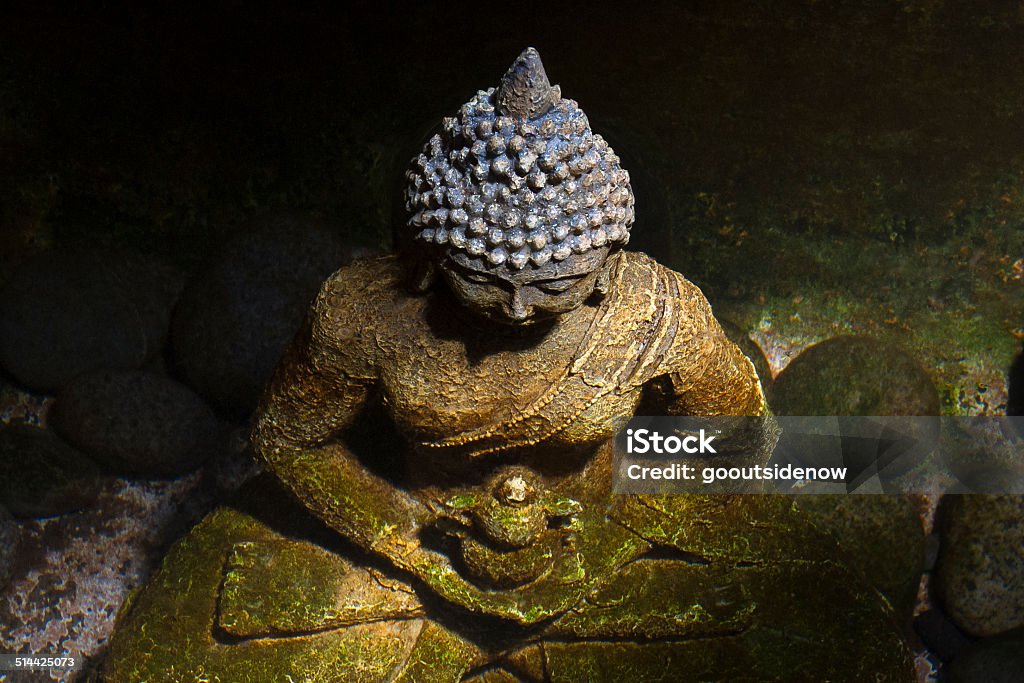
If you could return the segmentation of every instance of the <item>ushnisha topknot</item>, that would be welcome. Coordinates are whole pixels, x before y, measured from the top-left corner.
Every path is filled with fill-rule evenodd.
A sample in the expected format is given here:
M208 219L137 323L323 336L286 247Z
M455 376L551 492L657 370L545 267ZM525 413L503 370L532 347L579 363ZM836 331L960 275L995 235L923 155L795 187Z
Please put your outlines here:
M561 97L559 86L551 86L536 49L528 48L518 57L503 78L499 87L481 91L460 109L457 116L444 118L441 132L432 137L407 173L406 206L416 241L486 258L489 263L519 270L531 263L538 266L609 244L626 244L634 217L634 200L627 172L621 168L619 158L600 135L592 133L587 118L575 101Z

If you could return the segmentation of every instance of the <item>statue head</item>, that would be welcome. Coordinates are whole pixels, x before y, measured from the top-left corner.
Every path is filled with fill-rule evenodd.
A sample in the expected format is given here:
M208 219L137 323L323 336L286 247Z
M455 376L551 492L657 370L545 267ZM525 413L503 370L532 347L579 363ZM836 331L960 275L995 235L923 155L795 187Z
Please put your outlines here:
M591 131L587 118L575 101L561 97L559 86L551 86L536 50L529 48L518 57L497 87L478 92L454 117L444 118L441 131L432 137L407 173L406 205L414 243L432 270L438 270L461 303L494 321L511 324L527 324L574 310L607 283L605 268L609 254L626 243L634 219L633 198L628 175L605 140Z

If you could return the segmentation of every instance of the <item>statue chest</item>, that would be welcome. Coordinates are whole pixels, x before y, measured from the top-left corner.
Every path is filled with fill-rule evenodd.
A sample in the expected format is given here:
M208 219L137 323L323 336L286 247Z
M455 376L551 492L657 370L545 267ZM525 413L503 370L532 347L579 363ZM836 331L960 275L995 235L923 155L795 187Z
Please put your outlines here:
M450 441L454 436L492 429L514 439L519 421L530 415L534 425L548 423L549 438L539 438L553 446L579 446L606 440L630 417L639 399L639 392L610 392L596 400L591 387L566 379L567 369L572 363L580 341L564 331L531 343L516 339L448 339L435 336L407 337L403 343L381 343L388 356L381 378L382 401L398 427L415 443Z

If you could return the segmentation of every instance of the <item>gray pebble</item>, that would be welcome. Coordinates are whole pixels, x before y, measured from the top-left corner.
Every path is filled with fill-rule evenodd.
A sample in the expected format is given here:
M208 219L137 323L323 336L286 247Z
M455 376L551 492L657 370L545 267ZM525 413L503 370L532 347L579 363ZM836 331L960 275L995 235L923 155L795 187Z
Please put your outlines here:
M776 414L798 416L939 416L940 406L939 396L931 379L916 361L900 348L874 339L854 336L840 336L812 345L793 360L778 376L772 385L770 404Z
M50 414L51 427L70 443L90 455L98 462L118 474L150 476L175 476L193 469L223 446L225 432L211 409L188 387L162 375L141 371L99 371L81 375L60 390Z
M314 221L292 216L279 216L257 222L243 234L228 243L212 266L189 283L174 313L172 332L174 355L187 383L215 407L235 417L244 418L255 406L283 351L300 326L323 280L347 261L347 251L341 239L333 232Z
M937 569L939 594L947 614L966 633L976 636L991 636L1024 626L1024 496L955 495L945 497L940 531L942 543Z
M164 345L171 310L182 285L182 278L176 271L151 258L132 253L89 250L78 252L48 252L33 257L19 267L0 294L0 365L24 385L36 391L49 394L80 373L99 368L137 368L160 353Z

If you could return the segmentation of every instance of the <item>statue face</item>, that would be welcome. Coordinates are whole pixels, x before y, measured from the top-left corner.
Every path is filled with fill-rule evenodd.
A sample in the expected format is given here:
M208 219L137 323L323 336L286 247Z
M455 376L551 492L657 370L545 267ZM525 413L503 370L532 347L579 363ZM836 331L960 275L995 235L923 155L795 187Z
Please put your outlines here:
M491 320L508 325L523 326L550 319L578 308L592 295L598 283L610 250L608 245L579 254L574 254L562 261L550 261L543 266L513 270L504 265L494 266L488 263L485 258L473 257L460 252L448 253L440 263L440 269L451 290L463 305Z

